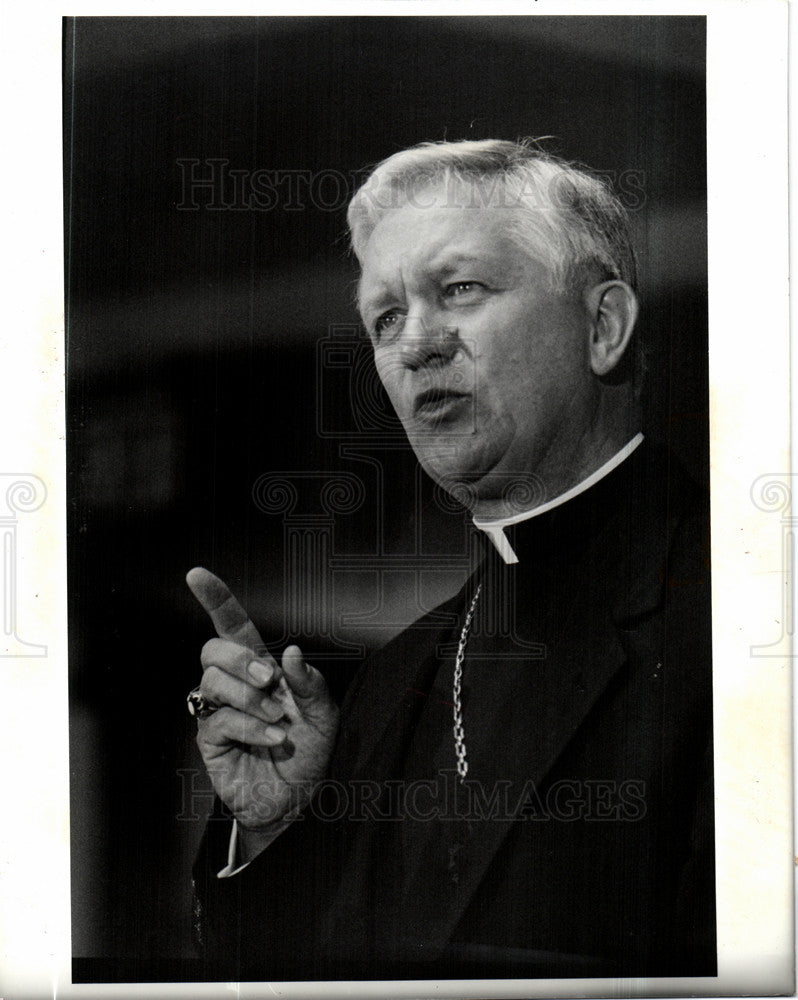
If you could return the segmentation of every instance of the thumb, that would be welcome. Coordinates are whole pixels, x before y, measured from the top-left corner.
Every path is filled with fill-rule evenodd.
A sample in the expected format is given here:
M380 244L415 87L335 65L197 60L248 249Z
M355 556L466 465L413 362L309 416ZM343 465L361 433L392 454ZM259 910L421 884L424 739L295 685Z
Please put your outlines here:
M282 666L285 678L295 698L302 700L321 700L326 701L329 697L326 683L321 673L306 662L300 648L294 644L285 648L282 658Z

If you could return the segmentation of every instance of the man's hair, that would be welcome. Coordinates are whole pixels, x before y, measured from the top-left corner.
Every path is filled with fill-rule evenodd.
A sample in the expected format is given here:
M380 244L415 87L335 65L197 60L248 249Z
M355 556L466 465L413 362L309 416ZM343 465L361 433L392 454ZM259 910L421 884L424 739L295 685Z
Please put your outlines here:
M558 290L575 290L598 271L598 280L621 279L636 288L636 264L626 210L609 186L585 169L544 151L532 141L468 140L453 142L427 142L396 153L378 164L351 200L347 217L353 250L359 258L374 228L386 213L408 203L421 204L417 198L430 187L446 187L446 204L456 208L517 207L524 210L508 214L508 232L522 251L548 265Z

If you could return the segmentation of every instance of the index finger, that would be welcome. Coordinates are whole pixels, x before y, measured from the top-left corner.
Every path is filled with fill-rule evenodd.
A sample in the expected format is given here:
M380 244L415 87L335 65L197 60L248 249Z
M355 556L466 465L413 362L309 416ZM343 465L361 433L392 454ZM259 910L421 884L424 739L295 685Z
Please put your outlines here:
M186 581L190 589L209 616L220 638L230 640L247 647L260 656L269 655L266 646L256 628L243 608L223 581L203 567L195 567L186 575Z

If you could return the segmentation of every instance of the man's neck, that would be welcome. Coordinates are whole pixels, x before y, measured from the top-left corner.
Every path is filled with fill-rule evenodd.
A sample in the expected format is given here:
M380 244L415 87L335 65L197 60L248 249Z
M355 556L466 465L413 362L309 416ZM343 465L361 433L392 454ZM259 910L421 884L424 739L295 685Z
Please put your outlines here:
M627 459L643 440L643 434L639 432L605 462L578 483L551 499L523 511L519 511L496 518L484 518L474 515L473 519L475 526L488 535L505 562L514 563L519 561L504 534L504 527L533 518L568 502L587 490L604 478Z
M518 485L527 489L503 489L497 494L477 497L471 509L472 516L481 522L511 518L532 508L555 500L583 482L613 458L639 431L639 421L630 419L628 412L623 422L599 421L602 432L597 432L597 426L586 429L584 435L566 447L562 441L554 440L547 452L531 474L518 476ZM525 504L521 498L526 494L533 494ZM514 486L505 482L503 486Z

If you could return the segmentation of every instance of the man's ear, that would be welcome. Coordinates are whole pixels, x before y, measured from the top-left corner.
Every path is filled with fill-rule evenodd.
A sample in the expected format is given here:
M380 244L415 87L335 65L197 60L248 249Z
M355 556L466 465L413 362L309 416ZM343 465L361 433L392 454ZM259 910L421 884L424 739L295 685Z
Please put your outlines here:
M631 337L638 314L638 304L636 295L630 286L621 280L611 280L592 287L585 292L585 301L590 319L590 336L589 349L591 368L596 375L603 376L611 372L621 360Z

